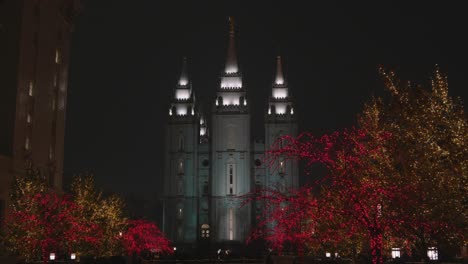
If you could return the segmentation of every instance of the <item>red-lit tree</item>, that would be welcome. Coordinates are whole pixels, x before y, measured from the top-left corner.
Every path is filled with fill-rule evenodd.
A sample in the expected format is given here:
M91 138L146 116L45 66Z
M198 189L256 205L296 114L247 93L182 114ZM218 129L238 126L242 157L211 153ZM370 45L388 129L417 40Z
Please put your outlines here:
M160 254L167 254L172 253L169 240L165 237L157 226L153 223L149 221L143 220L129 220L127 224L129 228L122 234L122 241L124 250L129 256L134 254L139 255L145 252L150 252Z
M16 253L30 261L41 260L46 264L50 253L55 253L58 255L67 255L75 250L79 246L84 243L92 245L98 243L99 227L85 223L75 216L80 208L66 196L60 196L53 192L46 193L38 193L33 196L27 208L16 208L20 210L13 210L9 213L5 222L5 231L6 243L11 252Z
M293 192L289 195L268 194L257 196L268 204L265 214L267 219L259 230L267 229L261 232L273 246L280 248L284 242L304 242L313 247L319 245L329 245L335 247L339 244L365 234L369 241L373 263L382 263L383 236L392 234L401 223L410 219L395 218L397 214L392 210L403 204L407 193L411 190L411 186L402 187L393 183L392 179L395 175L390 159L386 143L390 135L383 132L376 133L363 129L352 129L334 133L317 138L307 133L302 134L296 138L287 136L281 138L277 143L268 153L267 159L272 165L277 163L278 158L286 159L290 158L305 160L309 167L317 163L325 165L330 172L321 183L321 190L319 194L313 195L310 188L304 188ZM268 226L267 222L274 222Z

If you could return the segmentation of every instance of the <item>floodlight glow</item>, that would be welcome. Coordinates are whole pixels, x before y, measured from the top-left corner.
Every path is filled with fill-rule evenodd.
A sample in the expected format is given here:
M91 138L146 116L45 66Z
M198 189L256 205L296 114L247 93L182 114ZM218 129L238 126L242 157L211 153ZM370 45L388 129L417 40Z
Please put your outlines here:
M272 92L273 97L277 99L284 98L288 97L288 89L286 88L274 88L273 87Z
M286 104L276 104L276 114L285 114L287 109L286 108Z
M227 66L225 70L226 75L227 74L231 74L239 72L238 71L238 67L235 65L229 65L231 66Z
M221 81L221 88L242 88L242 79L239 77L223 77Z
M176 89L175 95L176 99L181 100L186 100L190 98L190 90L188 89Z
M187 115L187 107L186 107L182 105L178 105L176 111L178 116L179 115Z
M188 80L184 78L181 78L179 81L179 85L182 86L186 86L188 84Z

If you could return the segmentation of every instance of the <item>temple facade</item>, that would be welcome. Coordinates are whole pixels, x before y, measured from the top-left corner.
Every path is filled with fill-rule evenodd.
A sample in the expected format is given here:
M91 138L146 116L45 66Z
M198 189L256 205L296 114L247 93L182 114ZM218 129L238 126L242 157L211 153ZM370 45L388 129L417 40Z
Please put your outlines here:
M284 75L281 57L276 57L276 67L267 106L263 120L252 120L250 105L254 103L249 100L249 95L237 60L234 22L230 18L226 60L209 114L200 113L195 96L195 89L188 72L187 59L183 60L180 78L174 89L172 101L168 110L169 120L166 127L165 150L163 229L168 238L177 243L213 242L220 243L229 242L233 243L246 241L257 216L262 210L262 204L250 204L241 206L242 196L258 188L277 188L282 191L299 186L297 161L279 160L277 166L267 166L262 162L265 151L282 135L297 135L297 123L293 100ZM251 132L252 121L265 123L265 137L263 141L254 141Z

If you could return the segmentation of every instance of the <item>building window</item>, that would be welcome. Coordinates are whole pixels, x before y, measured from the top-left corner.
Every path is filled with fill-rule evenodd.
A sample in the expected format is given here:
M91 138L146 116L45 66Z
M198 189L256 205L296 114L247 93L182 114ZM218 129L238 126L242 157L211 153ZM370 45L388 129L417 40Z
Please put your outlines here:
M55 87L57 87L57 82L58 76L57 78L57 73L54 74L53 85Z
M25 145L24 146L26 150L29 150L30 148L30 141L29 137L26 137L25 140Z
M205 224L201 225L201 237L204 238L209 238L210 236L210 226L208 224Z
M56 48L55 55L55 62L56 64L60 64L61 62L61 54L59 50L57 49Z
M181 135L179 135L178 144L178 149L179 151L183 151L184 149L184 137Z
M177 234L178 240L182 240L183 238L183 231L182 226L178 226L177 230Z
M429 247L427 251L427 255L430 260L438 260L438 249L435 247Z
M256 159L255 162L255 166L257 166L258 167L262 165L262 163L260 159Z
M59 100L59 110L64 110L65 108L65 100L64 96L61 96Z
M184 174L184 164L183 160L179 160L177 167L178 167L178 174L180 175Z
M234 210L233 208L229 208L228 213L228 230L229 240L234 240Z
M286 183L284 178L281 178L279 182L279 190L281 193L285 193L286 191Z
M184 193L184 191L183 180L178 180L177 189L177 194L179 195L183 195Z
M279 173L282 177L284 175L285 171L285 162L284 160L280 160L279 163Z
M183 209L181 205L179 205L179 208L177 210L177 217L178 219L182 219L183 217Z
M400 258L400 252L401 252L400 248L392 248L392 258Z
M29 81L28 84L28 94L29 96L33 96L34 94L34 85L33 81Z
M31 115L32 114L28 113L26 118L26 122L29 124L30 124L32 120Z
M233 195L236 193L235 186L235 174L236 176L235 168L235 164L231 163L230 162L227 166L227 180L228 184L227 185L228 191L228 195Z
M55 154L54 148L55 147L51 146L49 148L49 160L54 160Z
M51 105L52 111L55 111L56 109L56 100L55 95L52 99Z

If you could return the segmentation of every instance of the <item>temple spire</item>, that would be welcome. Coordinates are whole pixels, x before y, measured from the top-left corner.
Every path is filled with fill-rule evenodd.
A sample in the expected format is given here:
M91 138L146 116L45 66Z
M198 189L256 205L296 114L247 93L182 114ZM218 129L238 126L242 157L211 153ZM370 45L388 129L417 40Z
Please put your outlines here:
M276 74L275 79L275 84L278 85L283 85L285 82L282 67L281 56L277 56Z
M178 82L179 86L187 86L189 82L189 80L187 68L187 58L185 57L183 57L182 66L181 74Z
M229 42L228 47L227 58L225 68L225 73L229 74L238 73L238 69L237 58L235 50L235 34L234 21L232 17L229 17Z

